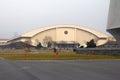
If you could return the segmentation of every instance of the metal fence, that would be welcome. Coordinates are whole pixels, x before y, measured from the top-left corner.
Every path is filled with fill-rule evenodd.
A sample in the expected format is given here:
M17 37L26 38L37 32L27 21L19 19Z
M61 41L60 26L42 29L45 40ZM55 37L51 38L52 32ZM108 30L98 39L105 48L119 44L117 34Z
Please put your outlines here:
M88 54L92 53L92 54L105 55L113 55L120 56L120 48L76 48L75 51L77 54Z

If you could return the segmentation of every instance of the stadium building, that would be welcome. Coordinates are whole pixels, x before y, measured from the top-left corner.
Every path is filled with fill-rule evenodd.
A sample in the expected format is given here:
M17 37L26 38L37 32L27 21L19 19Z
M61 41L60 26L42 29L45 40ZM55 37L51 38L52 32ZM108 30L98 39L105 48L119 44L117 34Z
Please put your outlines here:
M8 44L15 43L19 42L28 43L33 46L37 46L40 42L42 46L46 47L51 46L55 47L54 45L55 43L57 47L62 48L72 48L80 46L82 46L86 47L86 43L93 39L97 46L100 46L106 44L109 40L109 36L100 32L87 28L79 26L73 25L69 25L66 24L62 25L56 25L43 27L33 30L29 32L25 33L18 37L7 41Z

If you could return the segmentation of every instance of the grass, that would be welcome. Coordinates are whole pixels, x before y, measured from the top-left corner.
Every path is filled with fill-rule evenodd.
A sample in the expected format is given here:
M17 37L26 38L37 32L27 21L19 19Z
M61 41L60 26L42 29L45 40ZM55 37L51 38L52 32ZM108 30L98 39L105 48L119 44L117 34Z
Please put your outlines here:
M69 50L67 50L59 51L59 55L57 58L54 52L53 54L53 50L34 50L30 52L27 52L23 50L3 50L1 51L0 52L0 57L4 58L8 60L82 60L97 59L120 59L120 56L116 56L104 55L94 55L80 54L76 54L73 52Z

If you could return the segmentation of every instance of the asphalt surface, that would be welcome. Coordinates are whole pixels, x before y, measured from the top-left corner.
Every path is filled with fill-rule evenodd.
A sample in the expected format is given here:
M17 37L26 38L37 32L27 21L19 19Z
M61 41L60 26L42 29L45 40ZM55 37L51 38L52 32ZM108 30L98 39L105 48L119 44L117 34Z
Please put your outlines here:
M49 60L45 61L36 60L34 61L31 60L27 61L12 61L4 60L0 59L0 80L120 80L120 60L80 60L62 61Z

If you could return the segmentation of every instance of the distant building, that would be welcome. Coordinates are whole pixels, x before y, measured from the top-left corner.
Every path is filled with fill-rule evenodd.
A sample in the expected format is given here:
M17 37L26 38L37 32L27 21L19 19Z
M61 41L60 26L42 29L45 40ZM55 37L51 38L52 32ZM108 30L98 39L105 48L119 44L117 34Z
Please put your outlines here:
M47 47L52 46L56 44L56 46L62 48L62 47L64 48L68 47L66 48L72 48L82 46L86 47L86 43L93 39L94 39L95 42L97 46L100 46L106 44L108 42L109 42L110 37L107 35L97 31L87 28L79 26L73 25L69 25L66 24L62 25L58 25L48 26L36 29L21 35L21 36L12 39L7 42L9 44L19 42L28 43L32 45L33 46L37 46L40 42L42 46Z
M0 45L7 45L7 41L10 39L0 39Z
M0 49L1 49L5 48L8 43L7 44L8 39L0 39Z
M111 33L116 39L118 44L120 44L120 0L110 0L110 6L109 11L108 22L107 31Z

